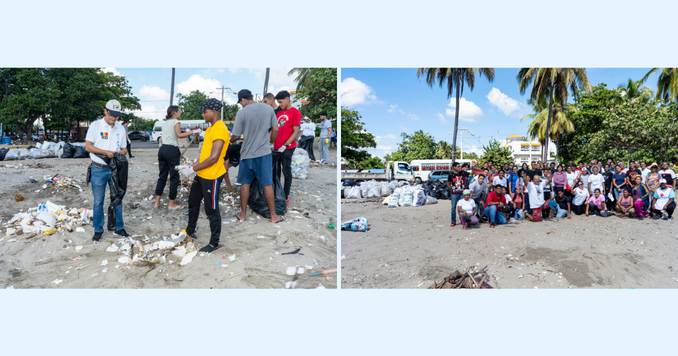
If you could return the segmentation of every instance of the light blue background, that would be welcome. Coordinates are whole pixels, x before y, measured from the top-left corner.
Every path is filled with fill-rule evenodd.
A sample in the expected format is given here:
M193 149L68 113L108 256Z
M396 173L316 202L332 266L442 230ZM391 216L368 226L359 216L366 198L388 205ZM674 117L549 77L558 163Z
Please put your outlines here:
M450 1L384 1L347 0L339 2L301 1L210 2L205 0L150 2L123 0L96 5L93 1L3 2L0 8L0 66L207 67L322 66L370 67L419 66L587 66L642 67L678 65L675 31L676 2L655 0L606 2L577 0L564 2L487 0L460 4ZM0 349L3 354L128 355L209 354L283 354L342 355L425 354L644 355L675 354L678 290L538 290L457 291L363 290L319 291L241 290L61 290L0 291Z

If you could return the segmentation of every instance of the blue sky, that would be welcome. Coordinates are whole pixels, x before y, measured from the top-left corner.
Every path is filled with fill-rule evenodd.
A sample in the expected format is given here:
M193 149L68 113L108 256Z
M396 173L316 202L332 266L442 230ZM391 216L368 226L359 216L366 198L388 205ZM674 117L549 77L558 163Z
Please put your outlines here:
M438 140L445 140L451 144L454 112L454 97L448 100L445 88L429 87L423 78L417 78L416 69L408 68L389 69L381 68L343 68L340 94L342 106L346 106L359 111L366 126L366 130L374 134L377 140L377 148L368 151L380 157L397 149L401 133L411 133L420 129L432 135ZM517 68L497 68L494 80L491 84L484 78L477 78L473 92L466 88L460 105L460 118L459 129L465 129L459 133L462 137L464 151L481 152L482 146L493 138L503 139L510 134L525 134L529 121L520 119L533 111L527 103L529 91L524 96L519 93L516 80ZM616 87L625 83L630 78L638 81L649 69L647 68L595 68L586 70L592 86L604 82L610 87ZM656 74L648 79L646 85L654 90L656 82Z
M186 94L194 90L199 90L212 97L221 98L221 91L216 89L223 86L231 88L231 92L225 90L225 101L229 103L236 103L235 94L239 90L245 88L249 89L256 95L262 96L265 73L265 68L251 68L205 69L177 68L175 79L175 94L181 93ZM134 112L139 116L149 119L158 119L163 118L169 102L171 79L171 68L105 68L104 70L123 75L128 81L132 88L134 94L141 100L142 110ZM296 84L293 78L287 75L290 68L271 68L269 84L269 91L274 93L280 90L293 90Z

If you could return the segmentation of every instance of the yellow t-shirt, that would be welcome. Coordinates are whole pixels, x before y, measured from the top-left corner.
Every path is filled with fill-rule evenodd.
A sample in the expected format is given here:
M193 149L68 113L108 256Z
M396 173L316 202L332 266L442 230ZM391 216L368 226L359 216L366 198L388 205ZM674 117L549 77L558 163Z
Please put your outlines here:
M200 153L199 162L202 162L210 156L214 141L223 140L223 146L217 162L211 166L197 172L198 176L204 179L214 180L222 176L227 172L224 166L224 159L230 140L230 133L223 121L219 120L205 131L204 139Z

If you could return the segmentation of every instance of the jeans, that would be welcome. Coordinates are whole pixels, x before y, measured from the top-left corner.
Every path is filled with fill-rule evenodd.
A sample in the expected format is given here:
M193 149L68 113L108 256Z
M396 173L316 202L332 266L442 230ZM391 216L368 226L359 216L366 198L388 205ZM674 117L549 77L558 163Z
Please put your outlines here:
M555 217L559 219L567 216L567 210L563 209L553 200L552 199L549 203L551 210L555 211Z
M329 158L329 145L330 144L326 143L327 138L320 137L320 141L321 155L321 160L324 162L328 162Z
M91 181L93 197L93 224L95 233L99 233L103 232L104 216L103 208L106 189L107 186L111 177L111 169L107 167L100 167L92 164L91 171ZM122 202L114 206L115 222L115 230L118 231L124 229L123 211Z
M506 219L503 213L502 212L497 210L497 206L495 205L489 205L485 208L484 213L485 215L488 219L491 224L495 225L506 224Z
M451 216L450 214L451 220L451 224L456 224L456 209L457 203L462 197L463 196L459 193L452 193L450 194L451 208Z

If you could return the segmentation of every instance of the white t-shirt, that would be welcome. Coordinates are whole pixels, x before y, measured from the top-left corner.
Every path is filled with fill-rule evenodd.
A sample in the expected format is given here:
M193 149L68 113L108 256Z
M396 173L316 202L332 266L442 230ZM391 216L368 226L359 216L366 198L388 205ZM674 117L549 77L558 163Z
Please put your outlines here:
M603 187L605 180L604 176L602 174L598 173L599 174L593 174L589 175L589 179L588 180L591 186L591 194L595 193L595 189L600 189L601 193L604 192Z
M457 202L457 207L461 207L466 213L473 213L473 209L476 207L476 203L473 199L465 200L466 199L462 199Z
M507 205L512 203L513 202L511 196L509 194L505 194L505 198L506 202Z
M500 178L499 176L495 176L493 179L492 186L501 185L505 187L508 187L507 183L507 179L505 175L504 178Z
M303 123L299 126L302 132L302 136L315 136L316 125L312 122L308 122L310 123Z
M542 180L538 185L532 182L528 183L528 194L530 206L533 209L537 208L541 208L544 204L545 200L544 199L544 183Z
M581 205L588 199L589 195L587 188L582 188L576 187L573 191L574 196L572 201L573 205L577 205L577 206Z
M674 180L676 179L676 174L671 168L665 170L663 169L658 171L659 176L662 177L665 175L670 175L671 179Z
M328 138L329 132L328 132L332 125L331 121L328 119L322 121L321 124L320 138L325 139L323 138Z
M645 183L647 178L651 172L651 170L647 167L641 171L642 181L644 183Z
M122 148L126 148L127 142L127 137L125 129L121 123L117 121L116 122L113 127L107 123L101 118L91 123L86 134L86 140L92 143L95 147L106 150L117 152ZM104 165L106 164L103 160L91 152L90 157L93 162Z
M658 188L654 194L654 198L656 199L655 204L655 209L660 210L664 209L664 207L668 202L671 198L675 199L675 192L672 187L667 187L664 189Z
M575 180L578 178L579 174L576 172L572 172L570 173L566 173L567 179L567 183L570 187L574 187Z

